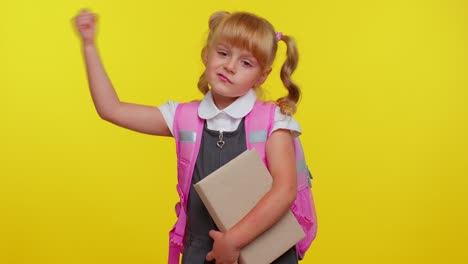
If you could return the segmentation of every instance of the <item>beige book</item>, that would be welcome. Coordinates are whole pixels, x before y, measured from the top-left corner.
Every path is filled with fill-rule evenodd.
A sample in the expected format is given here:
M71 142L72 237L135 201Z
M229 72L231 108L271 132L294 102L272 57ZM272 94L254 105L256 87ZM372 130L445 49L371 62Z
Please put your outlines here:
M272 184L272 179L270 174L255 149L244 152L194 185L195 189L208 210L208 211L221 232L228 230L244 217L271 188ZM306 236L290 209L277 223L268 230L262 234L255 240L241 250L239 260L239 264L267 264L272 262L288 250Z

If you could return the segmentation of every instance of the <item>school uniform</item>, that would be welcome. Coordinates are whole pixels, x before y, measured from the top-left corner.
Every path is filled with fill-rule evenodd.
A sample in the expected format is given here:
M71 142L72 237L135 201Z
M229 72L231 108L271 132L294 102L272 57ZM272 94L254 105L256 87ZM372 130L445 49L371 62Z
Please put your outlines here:
M185 240L185 247L182 258L182 264L210 264L215 262L209 262L205 260L207 253L212 249L213 241L207 233L211 230L218 230L204 205L193 187L193 185L246 150L244 118L253 108L257 98L255 91L251 90L246 94L239 98L229 106L222 110L219 110L214 103L210 92L207 93L201 102L198 111L199 117L205 120L199 152L195 166L192 179L192 184L188 198L187 211L187 222ZM289 129L294 136L298 136L301 132L299 124L291 117L283 115L277 106L275 113L275 123L271 132L277 129ZM159 107L159 108L172 134L172 129L176 107L178 103L170 101ZM293 264L298 262L294 246L278 259L273 262L275 264ZM222 138L225 143L222 148L218 147L217 143L220 139L220 131L222 131Z

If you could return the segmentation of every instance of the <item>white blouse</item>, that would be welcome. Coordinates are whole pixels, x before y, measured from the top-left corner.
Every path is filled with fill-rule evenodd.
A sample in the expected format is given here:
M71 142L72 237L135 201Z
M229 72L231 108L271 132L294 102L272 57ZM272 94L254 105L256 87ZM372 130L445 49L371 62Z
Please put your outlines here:
M214 102L210 91L205 95L200 104L198 110L198 116L201 118L206 120L208 129L228 132L236 130L242 119L244 117L252 110L257 98L255 91L250 90L246 94L240 97L230 105L223 110L219 110L216 106ZM274 125L270 133L278 129L289 129L295 138L301 134L301 129L297 121L293 117L282 114L278 105L275 110ZM176 109L179 103L169 100L168 102L158 107L162 114L173 136L173 123Z

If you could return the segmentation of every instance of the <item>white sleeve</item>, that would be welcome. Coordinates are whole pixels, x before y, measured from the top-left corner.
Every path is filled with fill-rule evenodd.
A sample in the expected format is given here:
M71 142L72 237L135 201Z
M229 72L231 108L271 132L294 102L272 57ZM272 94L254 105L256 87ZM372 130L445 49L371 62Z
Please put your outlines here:
M290 130L293 137L298 137L302 132L299 123L291 116L289 116L282 114L280 108L277 106L275 110L274 125L270 133L270 136L273 131L274 131L278 129L285 129Z
M176 109L179 103L169 100L168 102L158 107L163 116L170 131L173 136L173 126Z

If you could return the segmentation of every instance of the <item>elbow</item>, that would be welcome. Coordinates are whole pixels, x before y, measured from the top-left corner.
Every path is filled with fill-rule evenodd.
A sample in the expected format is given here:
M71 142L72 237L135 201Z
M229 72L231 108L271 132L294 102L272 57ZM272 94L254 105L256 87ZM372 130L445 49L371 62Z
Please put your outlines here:
M108 121L110 121L112 119L110 114L108 112L97 109L96 108L99 117L103 120Z
M281 198L282 203L288 208L292 205L296 198L297 192L297 187L292 185L290 186L281 186L278 191L279 195Z
M293 204L296 199L297 194L297 190L296 186L289 187L286 193L285 197L287 197L287 199L289 207Z
M113 106L115 107L106 106L108 107L96 107L96 110L98 114L101 119L106 121L113 122L113 119L114 121L118 110L118 106Z
M283 188L284 192L284 196L287 202L289 207L293 204L296 198L297 194L297 182L295 181L291 181L293 182L288 182L288 184L285 184Z
M292 205L296 198L297 194L297 183L294 179L294 181L290 181L286 182L283 184L281 189L283 190L283 196L287 202L289 207Z

